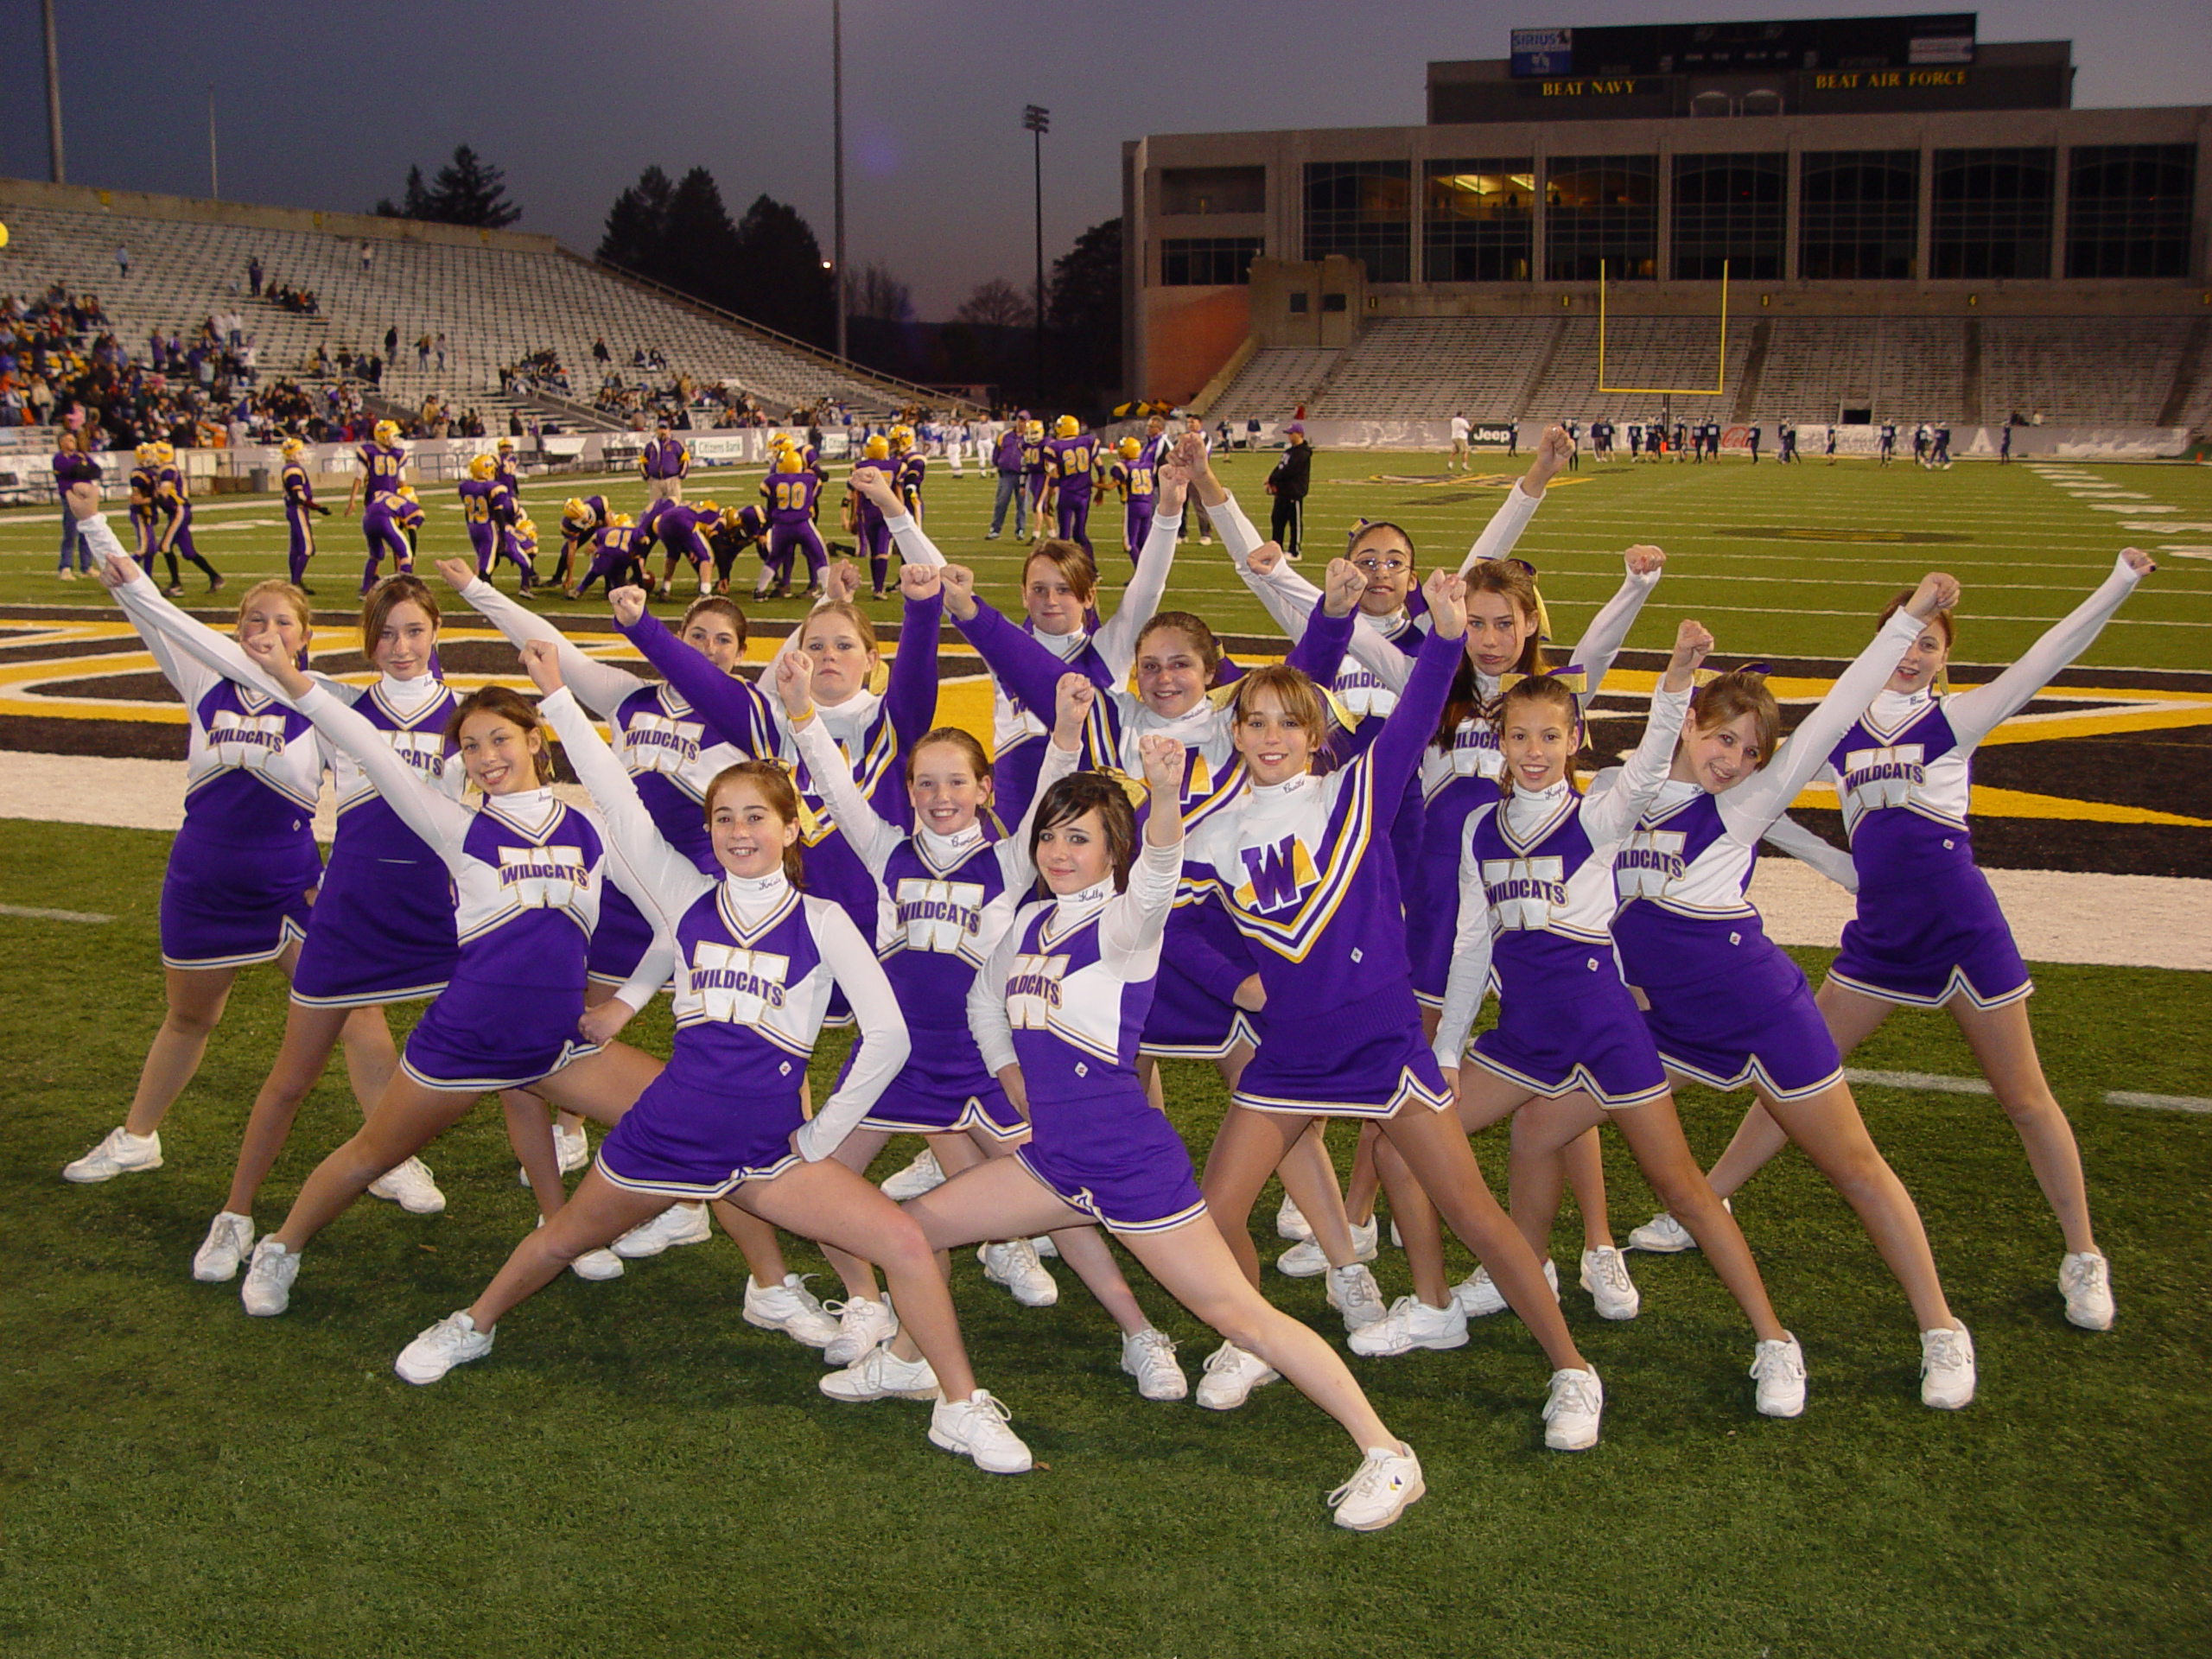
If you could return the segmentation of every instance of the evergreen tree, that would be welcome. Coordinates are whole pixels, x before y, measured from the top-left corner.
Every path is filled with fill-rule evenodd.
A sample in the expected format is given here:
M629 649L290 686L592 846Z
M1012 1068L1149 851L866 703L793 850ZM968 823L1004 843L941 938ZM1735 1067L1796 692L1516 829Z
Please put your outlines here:
M732 311L826 350L834 346L835 289L815 233L797 210L763 194L753 201L737 227L738 253L734 270Z
M670 217L674 188L661 169L653 165L645 168L637 184L624 190L611 206L596 257L657 281L664 280Z
M506 200L503 171L483 161L468 145L458 145L450 162L442 167L427 188L419 166L410 166L402 200L396 206L389 197L378 201L374 212L380 216L486 228L501 228L518 221L522 211Z
M1065 399L1088 404L1111 404L1122 377L1122 226L1119 217L1092 226L1081 235L1070 252L1053 262L1047 295L1046 323L1052 337L1052 365Z
M661 270L653 273L670 286L724 309L735 310L733 275L740 257L739 238L712 175L702 167L695 167L677 184L668 200Z

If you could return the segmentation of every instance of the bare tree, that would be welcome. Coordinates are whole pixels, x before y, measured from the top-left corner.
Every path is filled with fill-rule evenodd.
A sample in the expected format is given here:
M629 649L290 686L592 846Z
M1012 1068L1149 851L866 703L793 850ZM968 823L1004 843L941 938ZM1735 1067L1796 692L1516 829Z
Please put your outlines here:
M914 316L910 286L899 281L881 262L871 261L849 279L848 308L850 315L899 322L911 321Z
M1027 327L1033 324L1035 314L1030 296L1005 278L995 278L978 285L957 308L957 320L976 326Z

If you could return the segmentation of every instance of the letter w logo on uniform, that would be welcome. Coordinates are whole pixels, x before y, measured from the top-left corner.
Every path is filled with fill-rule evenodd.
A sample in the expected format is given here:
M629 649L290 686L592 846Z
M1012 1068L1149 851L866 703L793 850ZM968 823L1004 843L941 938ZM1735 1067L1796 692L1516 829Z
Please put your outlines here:
M1845 774L1850 791L1863 810L1904 806L1909 802L1913 786L1923 777L1924 745L1913 744L1847 751Z
M1236 899L1242 907L1257 912L1273 912L1294 905L1320 880L1309 853L1302 842L1294 835L1267 847L1242 849L1240 855L1248 873L1248 880L1236 892Z
M691 967L693 988L707 1019L737 1025L753 1025L771 1004L770 993L780 993L789 965L787 955L760 952L702 941L695 945ZM773 1006L781 1006L782 996L776 995Z
M909 879L898 882L894 902L907 948L937 953L957 953L969 936L968 918L981 908L984 889L981 883Z
M1554 856L1529 859L1490 860L1482 861L1482 875L1501 926L1507 929L1541 930L1553 915L1553 896L1559 889L1564 873L1563 859Z
M1683 831L1637 830L1617 862L1618 894L1624 900L1637 897L1656 899L1663 896L1671 880L1682 873L1681 854L1687 839Z

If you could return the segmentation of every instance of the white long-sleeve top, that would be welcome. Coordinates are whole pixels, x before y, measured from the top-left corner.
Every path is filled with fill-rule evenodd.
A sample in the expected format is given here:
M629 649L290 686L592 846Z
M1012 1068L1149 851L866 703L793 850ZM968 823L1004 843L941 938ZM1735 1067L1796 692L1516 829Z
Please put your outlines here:
M1858 724L1863 742L1831 751L1828 774L1836 783L1847 832L1853 835L1866 812L1899 806L1943 824L1965 828L1970 800L1970 764L1974 751L1995 728L2027 702L2088 645L2141 580L2123 557L2116 557L2113 572L2082 604L2040 637L2018 661L1986 684L1939 697L1930 689L1904 694L1881 690L1872 698ZM1947 751L1924 761L1918 750L1893 766L1887 738L1900 737L1934 706L1939 706L1953 741ZM1832 764L1837 753L1844 755L1841 769Z
M1643 736L1611 789L1593 798L1579 795L1567 779L1541 791L1515 791L1508 798L1471 813L1460 836L1459 912L1454 949L1434 1049L1440 1065L1457 1067L1490 980L1496 940L1507 931L1545 932L1611 952L1610 923L1618 906L1613 864L1653 797L1666 780L1689 694L1662 689L1655 692ZM1477 837L1495 814L1509 842L1530 850L1528 857L1484 861L1475 853ZM1589 852L1570 870L1559 856L1541 855L1541 847L1577 820Z
M1616 860L1617 883L1621 901L1645 900L1692 918L1715 918L1753 913L1745 893L1760 841L1767 837L1806 784L1827 764L1829 752L1888 677L1923 625L1901 609L1881 629L1799 727L1780 744L1772 760L1749 778L1713 798L1721 834L1703 847L1687 847L1684 826L1673 821L1707 792L1698 783L1662 779ZM1589 798L1599 799L1623 781L1624 768L1603 771L1590 785Z
M841 1085L795 1135L795 1148L810 1163L829 1156L864 1116L905 1065L911 1049L907 1029L878 958L841 907L825 899L800 896L805 924L820 957L820 965L772 997L733 998L695 987L693 976L710 964L679 959L677 925L699 899L718 890L722 913L741 929L766 926L796 896L780 870L766 877L709 876L659 833L632 779L565 686L542 701L541 711L563 740L572 765L605 816L611 849L629 874L642 912L656 919L656 939L633 979L656 987L675 973L673 1007L679 1034L692 1026L716 1021L749 1026L762 1039L790 1053L811 1054L835 988L842 988L859 1027L860 1045ZM750 971L757 977L781 971L756 960Z
M1056 1037L1071 1053L1070 1067L1103 1063L1127 1070L1134 1065L1136 1030L1122 1012L1126 988L1154 978L1159 971L1162 937L1180 880L1184 847L1180 836L1167 846L1142 841L1125 891L1116 893L1110 879L1077 893L1027 905L1019 912L974 982L968 996L969 1022L985 1065L995 1074L1018 1062L1012 1033L1017 1027ZM1096 957L1054 977L1054 995L1007 994L1031 923L1043 916L1042 941L1066 938L1095 918L1097 921ZM1068 1080L1027 1076L1030 1094Z

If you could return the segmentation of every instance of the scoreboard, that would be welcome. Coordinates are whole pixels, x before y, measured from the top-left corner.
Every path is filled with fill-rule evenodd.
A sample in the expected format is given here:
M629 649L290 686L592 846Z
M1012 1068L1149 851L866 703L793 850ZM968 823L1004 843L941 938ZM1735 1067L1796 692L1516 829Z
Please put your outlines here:
M1577 28L1516 29L1511 31L1511 74L1522 78L1690 75L1714 73L1881 71L1970 65L1974 60L1978 15L1970 13L1775 22Z

